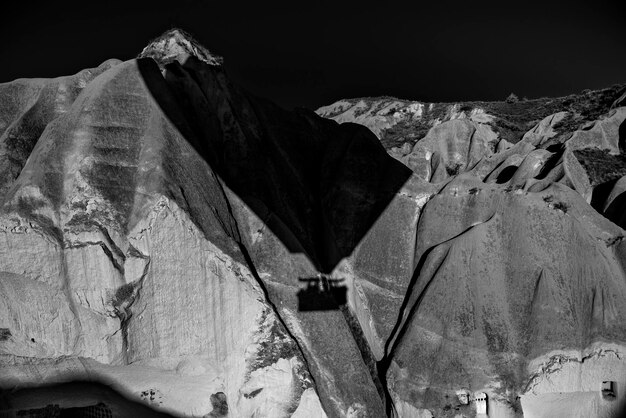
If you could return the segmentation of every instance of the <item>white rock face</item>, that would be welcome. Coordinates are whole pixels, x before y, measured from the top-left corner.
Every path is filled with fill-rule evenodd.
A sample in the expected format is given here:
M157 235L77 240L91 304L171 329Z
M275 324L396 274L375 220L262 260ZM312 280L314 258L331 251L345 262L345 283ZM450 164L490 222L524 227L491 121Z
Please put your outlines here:
M310 416L325 416L301 351L283 325L233 238L222 190L208 166L167 119L151 95L136 61L117 64L94 79L66 111L48 125L3 201L0 220L0 387L23 388L83 380L110 385L128 399L169 413L195 415L254 417L288 417L299 409ZM55 400L50 393L43 395L29 407L43 407Z
M7 242L2 248L12 250L3 266L21 274L4 272L0 274L0 313L2 318L13 318L1 326L11 334L2 348L4 371L0 384L26 386L41 384L42 374L50 384L88 378L104 383L112 382L121 393L141 402L143 391L154 389L160 393L159 407L171 412L205 415L213 409L206 391L225 392L231 414L238 416L288 416L299 407L302 394L308 390L302 410L317 416L325 416L313 389L304 364L291 338L285 333L248 269L212 245L182 211L172 202L161 199L152 213L129 234L128 244L136 258L144 260L144 275L137 277L137 267L126 280L99 243L79 243L77 238L66 250L56 247L33 227L17 232L4 232L6 240L29 243L21 238L28 233L35 241L24 251L24 256L34 248L49 248L50 257L40 260L43 274L36 275L36 264L26 271L24 263L18 263L20 247ZM49 358L90 358L96 361L62 361L51 366ZM25 375L21 365L25 358L39 359ZM125 364L132 364L132 374L138 376L135 383L129 382ZM42 268L57 264L62 266L52 272ZM131 304L126 298L135 297Z
M313 389L307 389L302 395L300 404L296 410L291 417L294 418L325 418L326 416L319 402L319 398Z
M221 380L221 387L229 402L229 411L238 416L285 416L298 405L305 386L312 384L301 359L296 356L294 343L281 328L277 318L268 307L261 290L247 267L234 261L207 240L183 212L166 202L161 202L148 225L139 225L129 235L130 244L150 259L150 268L137 286L137 294L127 326L128 340L127 354L129 363L155 365L178 370L189 370L190 359L199 363L190 373L198 376L203 370L214 371L213 377ZM283 358L280 353L294 351L293 357ZM265 346L270 340L274 344L270 347Z
M4 354L27 352L34 352L33 357L44 358L73 355L78 353L107 363L120 361L121 337L118 333L119 325L109 301L111 292L120 284L120 277L101 246L87 244L83 247L63 249L59 243L35 226L23 226L26 222L18 217L10 219L4 218L4 240L0 254L7 294L5 309L7 313L6 318L13 318L13 323L6 327L17 335L11 339L13 344L20 344L11 350L2 350ZM85 277L101 277L103 281L98 287L85 282ZM39 309L50 314L40 316L36 314ZM15 280L21 279L19 286Z
M580 351L554 351L534 360L528 367L532 376L526 392L521 399L525 417L541 418L546 417L614 417L621 416L626 405L626 399L619 395L615 398L601 396L602 382L610 380L617 391L626 387L626 362L624 358L625 346L617 344L596 343ZM562 408L565 404L569 405L567 409Z

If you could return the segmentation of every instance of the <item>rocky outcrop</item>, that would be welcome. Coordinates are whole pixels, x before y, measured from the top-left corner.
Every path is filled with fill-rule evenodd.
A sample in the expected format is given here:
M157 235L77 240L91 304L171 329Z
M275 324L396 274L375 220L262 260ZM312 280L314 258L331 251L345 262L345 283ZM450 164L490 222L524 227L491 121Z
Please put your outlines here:
M490 405L507 407L511 416L521 409L517 397L529 390L529 371L540 356L567 347L574 351L585 350L597 341L613 341L620 354L624 349L623 319L626 314L624 277L620 247L614 244L622 240L624 231L595 213L580 196L570 189L557 184L537 193L506 191L497 186L488 186L472 177L458 177L428 202L421 215L418 228L416 254L422 264L409 293L404 315L390 352L389 387L394 398L431 411L438 416L454 416L456 403L450 401L458 389L489 393ZM590 367L580 379L592 382L598 391L602 381L613 377ZM618 354L612 367L623 369L624 363ZM560 393L579 390L558 385Z
M568 116L568 112L558 112L548 116L542 120L522 137L522 141L526 141L536 147L544 145L548 142L547 141L555 137L558 133L554 128Z
M393 417L473 416L483 408L491 417L530 416L612 416L623 404L626 298L622 196L623 107L584 109L541 100L507 104L424 104L393 99L346 100L317 111L334 122L307 110L288 111L245 93L231 83L218 58L180 30L170 31L150 43L136 60L106 62L98 68L55 80L20 80L0 86L0 167L5 173L0 196L0 385L8 391L0 406L11 412L62 402L61 408L79 406L79 396L97 403L92 392L103 384L111 408L190 416L275 417ZM603 380L618 387L615 402L601 393Z
M1 276L3 337L0 347L3 371L0 383L4 387L27 387L85 379L111 385L127 397L140 401L145 390L159 393L158 409L174 414L205 415L213 410L212 394L221 393L232 416L288 416L297 411L308 416L325 416L302 351L277 314L239 245L236 222L232 216L223 186L206 162L167 117L145 82L151 75L166 85L156 64L144 69L140 60L116 64L92 80L64 113L49 123L35 145L24 168L4 198L2 213Z
M415 145L387 148L390 155L407 165L419 180L434 185L417 217L413 275L400 308L400 316L388 338L381 363L396 416L474 416L476 401L462 403L455 398L458 392L487 393L489 416L612 416L623 408L624 399L613 402L601 394L603 380L622 386L624 339L624 279L621 243L624 235L621 218L623 165L620 144L624 108L606 109L606 113L591 109L591 101L585 115L598 114L597 118L578 125L571 122L582 118L577 113L562 111L547 115L513 144L503 137L491 119L477 121L462 117L436 123ZM338 108L334 105L317 111L336 120L348 117L352 107ZM355 121L368 126L367 112L359 114ZM384 142L385 130L378 133Z
M626 118L626 107L620 107L610 111L605 117L594 122L586 125L580 130L576 131L566 143L567 148L571 150L590 148L606 149L615 154L624 151L623 145L619 143L620 137L620 127Z
M615 85L609 88L593 91L589 90L563 97L498 101L469 101L453 103L432 103L404 100L390 97L343 99L315 111L320 115L341 122L354 122L368 127L380 138L381 142L390 153L407 155L402 151L405 143L411 147L426 135L430 129L441 123L457 119L468 119L473 122L488 125L507 143L517 143L525 136L540 137L545 129L546 138L565 132L570 133L596 120L611 110L623 106L623 99L626 92L626 85ZM548 129L553 125L557 130Z
M467 119L455 119L438 125L431 129L423 139L417 142L410 153L400 159L419 177L425 181L440 182L450 177L473 168L479 161L492 155L498 141L498 137L487 125L474 122Z
M137 399L148 389L162 393L159 409L173 413L210 414L215 402L226 403L232 416L380 416L385 414L385 394L353 309L363 309L361 302L328 311L302 312L297 296L303 279L331 274L340 261L351 253L390 202L403 198L397 193L412 173L401 164L389 157L371 132L357 125L340 126L308 112L292 113L238 91L215 62L207 62L192 41L175 31L153 42L143 53L147 57L116 64L89 82L64 113L50 121L33 148L24 167L2 199L3 245L0 253L6 278L6 339L2 343L4 388L41 385L40 373L47 375L50 384L85 378L116 385L124 395ZM156 368L169 374L170 395L159 379L150 388L129 386L120 370L131 364L139 376ZM32 294L34 310L49 305L50 316L37 321L15 293ZM186 378L203 379L220 397L203 395L206 388L188 389ZM86 366L83 373L72 369L77 359ZM51 358L59 366L50 369Z

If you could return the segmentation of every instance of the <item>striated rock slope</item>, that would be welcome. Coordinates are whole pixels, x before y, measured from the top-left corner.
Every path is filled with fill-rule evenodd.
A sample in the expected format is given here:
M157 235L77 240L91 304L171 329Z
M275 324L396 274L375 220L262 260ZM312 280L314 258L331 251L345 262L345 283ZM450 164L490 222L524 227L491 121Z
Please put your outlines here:
M386 154L374 134L359 125L340 126L306 111L291 113L244 93L231 84L216 58L181 31L170 31L150 44L136 60L108 63L60 113L52 114L38 137L8 137L29 156L13 163L18 176L8 179L2 197L0 254L2 299L1 386L12 389L82 380L108 384L128 397L141 401L143 393L158 392L155 408L174 414L228 416L382 416L386 397L349 309L303 312L298 305L299 280L329 274L354 248L412 173ZM7 109L6 126L26 117L27 105ZM54 80L14 82L43 85L55 101ZM21 98L9 84L10 100L26 104L29 98Z
M624 269L624 121L623 92L618 87L566 98L505 104L483 103L444 105L381 99L339 102L317 112L298 110L289 112L233 86L217 57L181 30L170 30L150 43L135 60L109 60L97 68L59 79L18 80L0 85L0 335L0 410L11 414L55 404L62 408L93 406L102 401L117 413L219 417L476 417L482 392L487 396L486 410L491 417L616 416L626 404L626 277ZM606 398L601 392L602 381L613 381L617 398Z
M488 394L488 416L570 417L617 416L626 410L626 399L620 394L615 400L601 396L602 381L613 381L616 387L625 388L626 293L623 244L624 142L626 138L626 111L620 98L625 88L618 87L561 99L535 101L536 108L518 116L529 119L544 114L549 101L562 103L515 139L498 127L503 122L490 110L506 104L482 103L480 107L466 104L448 106L446 114L433 119L433 105L387 99L347 100L319 109L317 113L339 121L355 121L375 130L391 155L412 170L422 185L430 184L434 189L418 217L412 256L414 270L394 329L387 341L380 367L386 373L387 387L397 416L474 416L477 409L458 400L457 393Z
M542 119L560 112L567 112L567 118L561 122L558 131L567 132L596 119L613 107L624 105L626 86L617 84L609 88L594 91L586 90L578 94L554 98L525 99L510 98L502 102L470 101L451 103L432 103L399 99L391 97L373 97L340 100L332 104L319 108L316 112L322 116L341 122L353 122L365 125L376 134L387 149L398 148L397 152L401 152L425 136L432 127L451 120L464 119L488 125L504 139L512 143L517 142Z

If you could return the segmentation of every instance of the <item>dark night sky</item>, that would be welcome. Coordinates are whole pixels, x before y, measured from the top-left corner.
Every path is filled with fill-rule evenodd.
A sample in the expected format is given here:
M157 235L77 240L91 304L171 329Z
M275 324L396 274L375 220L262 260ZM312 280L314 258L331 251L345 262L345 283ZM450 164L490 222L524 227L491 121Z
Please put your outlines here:
M226 68L234 80L255 94L268 98L287 108L302 106L313 108L347 97L388 95L424 101L501 100L511 92L531 98L560 95L626 82L626 14L621 10L619 1L588 0L587 5L519 2L504 1L493 3L472 0L456 3L442 1L420 2L379 2L378 7L362 2L347 3L257 2L253 5L231 1L173 0L167 1L103 1L23 3L8 11L3 4L3 18L0 27L0 83L22 77L49 77L72 74L84 68L92 67L109 58L131 59L151 40L174 25L188 31L213 52L224 56Z

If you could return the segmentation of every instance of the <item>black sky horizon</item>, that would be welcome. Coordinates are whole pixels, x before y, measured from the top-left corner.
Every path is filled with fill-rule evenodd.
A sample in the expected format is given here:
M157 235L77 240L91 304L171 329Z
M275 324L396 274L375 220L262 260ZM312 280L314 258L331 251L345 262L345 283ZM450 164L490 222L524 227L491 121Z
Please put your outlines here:
M149 41L168 29L179 27L188 32L211 51L224 57L226 69L234 81L255 95L269 99L286 108L303 107L314 109L343 98L385 96L428 102L447 102L477 100L503 100L511 93L530 98L559 96L626 83L626 16L616 2L598 0L590 4L551 4L470 2L421 4L415 3L372 6L364 3L342 4L269 3L250 5L241 3L180 0L173 7L172 2L125 1L113 0L105 4L64 2L35 5L28 3L16 4L4 12L5 20L0 29L4 43L0 44L0 56L4 57L0 72L0 83L20 78L51 77L73 74L85 68L94 67L109 58L133 59Z

